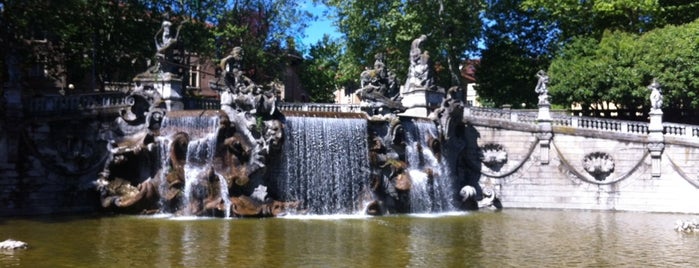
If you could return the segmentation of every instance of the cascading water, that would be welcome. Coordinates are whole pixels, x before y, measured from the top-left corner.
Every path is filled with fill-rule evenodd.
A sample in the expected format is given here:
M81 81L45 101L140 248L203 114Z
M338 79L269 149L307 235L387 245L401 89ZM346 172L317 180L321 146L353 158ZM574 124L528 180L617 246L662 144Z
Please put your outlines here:
M428 138L437 139L438 135L436 126L430 122L412 121L414 122L405 122L406 136L407 143L406 150L406 159L408 163L408 169L412 185L410 193L410 211L413 213L422 213L451 211L455 209L451 201L451 186L453 182L446 160L439 161L432 150L428 143Z
M201 200L207 193L202 192L199 186L197 187L199 179L204 176L209 172L213 172L212 167L215 151L217 130L219 126L219 117L215 115L189 114L178 116L168 116L164 118L161 129L160 144L161 142L161 167L168 167L171 144L174 141L173 136L179 133L186 133L190 139L187 145L186 158L184 168L184 184L182 200L180 207L185 209L182 211L187 215L191 213L191 208L188 207L193 198ZM228 189L224 179L218 181L222 181L221 194L224 200L230 202L227 197L228 195ZM162 187L167 187L167 183L161 183ZM161 178L163 182L166 178ZM162 188L160 192L164 192Z
M199 183L199 179L207 174L212 167L213 160L216 143L216 133L214 129L213 131L201 138L190 140L187 151L186 163L184 167L185 181L183 201L185 205L190 204L194 198L200 200L205 198L207 194L201 187L197 187ZM192 211L190 207L190 211L184 212L190 215Z
M229 195L228 184L226 180L221 175L217 174L216 175L219 180L220 192L220 196L224 198L222 198L225 208L224 215L225 218L230 218L231 216L231 201L228 197Z
M367 132L367 123L365 119L348 119L301 117L287 117L286 134L287 139L284 146L278 187L284 200L299 200L310 214L352 214L362 209L361 196L366 187L369 171Z

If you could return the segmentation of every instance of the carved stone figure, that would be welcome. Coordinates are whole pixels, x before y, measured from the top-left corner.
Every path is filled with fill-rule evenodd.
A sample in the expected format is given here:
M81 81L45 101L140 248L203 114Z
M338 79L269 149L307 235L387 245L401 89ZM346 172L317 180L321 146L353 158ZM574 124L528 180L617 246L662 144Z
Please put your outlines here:
M394 73L387 69L385 65L385 55L382 53L377 53L375 57L374 69L363 71L360 76L361 84L361 88L368 92L369 91L375 91L384 96L393 100L396 100L399 96L397 81Z
M265 141L267 147L268 145L267 151L276 151L280 150L283 143L284 125L278 120L269 120L265 122L266 133L265 131Z
M360 74L361 87L357 93L357 95L362 101L374 106L384 106L394 111L399 110L404 110L400 102L400 96L396 79L395 74L387 69L384 62L385 58L383 52L375 55L374 69L366 70Z
M660 111L663 105L663 98L661 89L660 84L656 81L658 80L654 78L652 82L648 87L651 91L650 97L651 107L651 111Z
M159 31L155 33L156 59L158 64L154 66L151 72L158 72L174 74L179 74L179 67L176 65L180 64L181 59L175 55L179 41L179 33L184 22L178 26L174 35L172 33L172 23L169 19L169 13L165 13Z
M236 81L240 79L236 79L236 75L242 75L242 72L237 73L242 70L243 52L242 47L234 47L231 51L227 56L220 60L219 66L223 74L225 84L228 88L233 89L237 88L238 81Z
M445 99L442 102L441 106L433 111L428 117L429 118L438 123L443 136L445 139L449 139L455 135L455 130L463 118L463 109L464 105L462 99L458 96L463 95L463 89L457 86L449 88Z
M538 81L534 91L538 94L539 104L549 104L549 100L548 89L549 78L545 71L541 70L539 70L536 75L538 77Z
M425 51L422 51L422 45L427 38L426 35L423 35L412 42L410 54L410 65L405 86L403 90L405 92L409 92L417 88L434 89L434 85L433 76L431 72L430 66L429 52Z

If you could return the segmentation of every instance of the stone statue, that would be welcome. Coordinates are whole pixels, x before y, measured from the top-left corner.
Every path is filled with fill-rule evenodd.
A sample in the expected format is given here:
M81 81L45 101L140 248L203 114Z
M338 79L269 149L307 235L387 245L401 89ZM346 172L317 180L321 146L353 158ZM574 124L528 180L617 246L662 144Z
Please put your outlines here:
M395 74L387 69L384 62L385 56L383 53L377 53L375 57L374 69L366 70L360 74L361 87L357 94L358 97L364 102L370 103L375 106L385 106L392 110L403 110L402 106L400 103L400 96L396 79Z
M422 51L422 45L426 39L426 35L423 35L412 42L410 54L410 65L408 73L408 77L405 85L404 92L408 92L416 88L434 89L433 77L429 65L430 63L428 51Z
M654 78L652 82L647 88L651 90L650 98L651 106L651 111L660 111L662 107L663 103L663 98L661 89L660 84L656 81L658 80Z
M534 91L538 94L539 104L549 104L549 99L548 92L547 85L548 87L549 78L545 71L541 70L539 70L536 75L538 77L538 81Z
M221 60L219 66L223 73L224 81L229 88L234 88L236 84L235 77L236 72L242 70L243 51L241 47L234 47L229 54Z
M243 52L241 47L234 47L229 54L229 55L220 60L219 69L221 67L225 88L221 89L221 104L223 110L231 109L243 111L244 110L249 111L256 108L258 98L256 97L260 92L259 88L251 79L244 75L242 70Z
M464 93L462 88L458 86L452 86L447 92L446 98L442 102L439 108L435 109L428 117L438 124L442 133L445 138L451 138L454 134L454 129L462 119L464 104L461 97Z
M165 13L163 21L160 28L156 33L154 37L154 40L156 48L156 59L158 64L156 66L152 71L153 72L159 71L165 73L169 73L176 74L178 67L176 66L180 61L174 57L175 51L177 47L180 30L184 22L178 26L174 36L173 36L171 28L173 23L169 19L169 13ZM162 40L159 43L158 39Z

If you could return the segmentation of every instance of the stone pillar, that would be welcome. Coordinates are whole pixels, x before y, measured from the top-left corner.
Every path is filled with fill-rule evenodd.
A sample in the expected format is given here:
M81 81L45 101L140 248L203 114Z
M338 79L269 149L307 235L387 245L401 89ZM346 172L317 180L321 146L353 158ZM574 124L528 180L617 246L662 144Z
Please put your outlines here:
M550 143L553 137L552 126L552 120L550 114L550 104L546 103L545 104L539 103L539 110L537 119L538 129L537 137L539 141L540 153L540 161L542 165L547 165L550 161L549 159Z
M550 142L553 137L552 126L552 118L550 114L550 103L548 99L549 98L547 89L547 85L549 80L547 74L541 69L536 75L538 78L538 82L535 91L538 95L538 112L537 119L538 129L537 138L539 139L540 153L540 161L542 165L546 165L550 162L549 158Z
M649 112L650 117L649 134L647 147L650 152L651 158L651 172L652 178L659 178L661 174L661 165L662 155L664 148L664 141L662 119L663 111L659 110Z
M663 102L663 98L660 86L655 78L652 83L648 87L651 91L650 97L651 105L651 109L649 113L650 117L649 132L648 142L647 146L650 152L651 158L651 172L652 178L659 178L661 175L661 159L664 147L664 142L662 118L663 113L661 109Z

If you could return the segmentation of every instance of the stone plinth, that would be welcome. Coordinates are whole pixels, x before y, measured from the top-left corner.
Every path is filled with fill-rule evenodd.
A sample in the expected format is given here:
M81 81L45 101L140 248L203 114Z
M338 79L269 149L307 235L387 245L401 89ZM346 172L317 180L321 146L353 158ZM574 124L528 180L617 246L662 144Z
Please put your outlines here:
M548 103L539 103L538 106L537 122L548 122L552 121L551 115L550 112L550 106L552 106Z
M407 92L401 93L402 98L401 102L403 106L407 108L405 112L399 115L415 117L427 117L431 111L440 106L440 105L445 97L445 92L438 90L431 90L424 88L417 88Z
M183 95L183 86L182 79L178 76L167 73L153 73L155 74L141 75L133 79L136 84L136 90L145 90L150 89L154 90L160 94L162 101L166 103L167 110L184 110Z
M663 131L662 118L663 112L659 109L653 109L649 112L650 118L649 131L648 138L648 142L647 146L651 156L651 174L653 178L659 178L662 173L661 169L662 153L664 149L664 138Z

